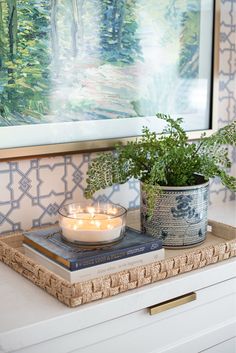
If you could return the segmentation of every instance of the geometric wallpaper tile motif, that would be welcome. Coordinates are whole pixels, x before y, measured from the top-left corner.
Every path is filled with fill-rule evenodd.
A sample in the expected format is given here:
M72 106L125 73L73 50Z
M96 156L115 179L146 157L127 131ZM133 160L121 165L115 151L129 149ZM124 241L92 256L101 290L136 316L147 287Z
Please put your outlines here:
M61 205L75 201L86 201L83 196L85 185L85 178L86 172L90 158L93 158L93 154L78 154L73 155L27 160L21 160L4 163L0 163L0 233L22 229L27 229L37 226L57 222L57 210ZM137 207L139 203L139 193L138 182L131 181L123 185L115 185L104 192L95 194L94 200L110 200L116 203L119 203L126 207Z
M89 160L94 157L94 154L82 154L26 160L20 160L0 163L0 233L22 229L28 229L34 226L49 224L57 222L57 210L62 204L84 200L83 193L85 186L85 177ZM236 1L232 0L221 0L221 7L220 61L219 82L219 110L218 121L220 127L236 119ZM93 200L109 200L113 202L118 203L128 208L136 208L139 204L139 183L133 180L123 185L115 185L103 192L97 192ZM235 194L226 190L218 180L214 179L211 183L210 202L230 202L235 200ZM231 149L231 154L233 162L232 174L236 174L236 149Z
M218 117L218 126L219 128L235 120L236 120L236 1L226 0L221 0L221 14L220 37L219 78L219 94ZM214 179L211 183L210 203L230 202L235 200L235 193L231 192L222 186L218 179ZM231 175L236 175L236 149L231 147L230 152L231 160L234 162L231 170Z

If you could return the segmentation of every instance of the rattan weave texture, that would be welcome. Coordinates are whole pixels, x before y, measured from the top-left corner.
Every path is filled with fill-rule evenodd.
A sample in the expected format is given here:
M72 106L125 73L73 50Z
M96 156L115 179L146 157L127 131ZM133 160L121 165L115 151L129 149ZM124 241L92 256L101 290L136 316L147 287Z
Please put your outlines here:
M71 284L70 282L66 281L24 255L22 247L23 236L19 232L1 236L0 239L0 260L22 275L69 307L74 307L100 299L110 297L126 291L152 283L209 265L236 256L236 228L225 225L215 222L211 222L212 228L212 232L218 240L213 242L209 241L195 248L179 251L173 257L173 251L166 251L166 258L161 261L138 267L84 282Z

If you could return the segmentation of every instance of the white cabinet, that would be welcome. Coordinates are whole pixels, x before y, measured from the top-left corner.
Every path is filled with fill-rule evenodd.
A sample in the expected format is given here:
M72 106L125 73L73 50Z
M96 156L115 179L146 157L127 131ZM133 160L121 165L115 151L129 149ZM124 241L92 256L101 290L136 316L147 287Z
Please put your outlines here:
M99 301L73 309L68 308L2 264L0 264L0 352L35 353L67 353L71 352L88 353L195 353L203 352L210 353L235 353L236 317L236 261L232 259L172 278L104 300ZM187 303L160 313L156 315L149 315L148 307L186 294L192 292L196 292L196 300Z
M236 339L234 336L234 338L227 340L208 349L201 352L202 353L235 353L236 351Z

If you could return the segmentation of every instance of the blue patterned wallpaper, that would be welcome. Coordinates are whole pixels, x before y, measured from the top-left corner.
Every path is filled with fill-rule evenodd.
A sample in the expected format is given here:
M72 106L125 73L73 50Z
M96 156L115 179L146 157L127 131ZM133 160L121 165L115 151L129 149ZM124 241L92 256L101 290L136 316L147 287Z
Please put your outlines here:
M74 201L79 201L83 200L83 192L85 185L85 177L89 160L93 158L93 154L80 154L57 157L15 161L0 163L0 233L13 230L26 229L36 226L51 223L57 222L57 210L62 204ZM219 91L219 118L218 116L219 127L223 126L236 118L236 13L236 0L221 0L221 17ZM131 181L124 185L116 185L101 193L97 193L96 199L111 200L112 202L119 203L126 207L132 208L139 206L139 185L136 181ZM230 202L235 200L235 194L225 189L218 180L214 180L211 184L210 202ZM234 148L231 152L233 163L232 173L236 174L236 152Z
M219 128L235 120L236 118L236 0L221 0L221 15L220 38L220 54L219 77L219 99L218 126ZM214 179L211 184L210 203L217 203L235 201L235 193L231 192L222 186L222 185L218 179ZM230 150L230 156L233 163L231 174L236 175L236 148Z

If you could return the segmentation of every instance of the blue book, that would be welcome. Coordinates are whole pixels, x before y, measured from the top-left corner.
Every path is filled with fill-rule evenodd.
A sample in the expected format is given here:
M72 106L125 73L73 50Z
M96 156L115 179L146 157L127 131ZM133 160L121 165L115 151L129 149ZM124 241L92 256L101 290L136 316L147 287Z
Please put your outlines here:
M71 271L75 271L81 269L130 257L157 250L162 248L162 241L147 234L142 233L131 228L127 227L125 236L119 243L97 249L87 249L72 243L65 242L61 236L61 231L59 227L37 230L24 233L24 243L60 264Z

